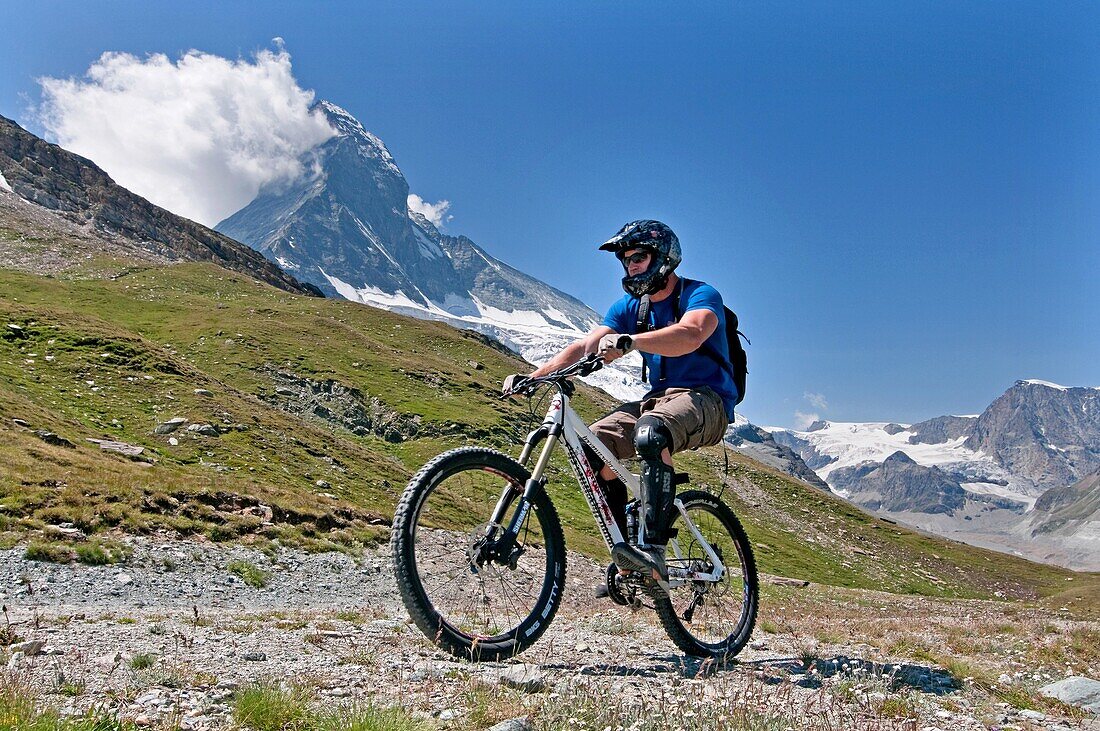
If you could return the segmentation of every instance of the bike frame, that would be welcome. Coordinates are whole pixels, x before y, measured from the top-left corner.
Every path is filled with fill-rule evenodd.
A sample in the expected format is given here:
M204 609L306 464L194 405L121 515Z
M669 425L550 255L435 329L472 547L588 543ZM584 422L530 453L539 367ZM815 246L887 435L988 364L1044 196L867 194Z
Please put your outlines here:
M560 442L564 447L574 474L609 551L617 543L625 541L585 452L584 445L594 451L628 488L636 500L642 500L639 478L629 471L591 431L570 406L568 394L561 389L552 399L542 424L528 435L519 459L520 464L526 465L539 442L545 440L515 512L506 529L505 539L511 542L517 536L526 518L535 492L545 488L544 474L554 449ZM676 566L674 559L684 559L679 542L675 536L669 543L668 570L670 587L680 586L689 581L718 582L725 576L726 569L720 558L688 516L681 501L677 498L674 503L682 518L685 527L704 550L712 567L709 573ZM515 489L510 486L502 495L493 513L491 525L500 526L509 505L515 498ZM640 511L639 535L644 535L644 511Z

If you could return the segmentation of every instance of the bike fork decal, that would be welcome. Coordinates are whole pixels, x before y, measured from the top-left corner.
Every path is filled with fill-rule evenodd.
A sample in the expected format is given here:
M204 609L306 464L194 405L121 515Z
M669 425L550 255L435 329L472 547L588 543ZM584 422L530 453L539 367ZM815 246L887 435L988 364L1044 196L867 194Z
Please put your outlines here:
M573 450L567 441L565 442L566 452L575 469L584 496L597 520L597 524L604 539L609 549L613 547L615 541L608 526L615 523L615 518L596 480L595 474L583 453Z

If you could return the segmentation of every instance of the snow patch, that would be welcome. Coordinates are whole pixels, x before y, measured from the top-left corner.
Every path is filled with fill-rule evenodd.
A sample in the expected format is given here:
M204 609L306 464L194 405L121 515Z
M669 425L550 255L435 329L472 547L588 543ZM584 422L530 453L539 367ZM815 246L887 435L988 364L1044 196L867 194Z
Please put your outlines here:
M276 257L276 261L283 270L288 271L296 271L300 269L300 265L290 260L280 257Z
M6 179L0 171L0 189L4 190L8 192L14 192L10 185Z
M1036 379L1029 379L1025 380L1022 380L1021 383L1032 385L1038 385L1062 391L1069 391L1067 387L1047 381Z

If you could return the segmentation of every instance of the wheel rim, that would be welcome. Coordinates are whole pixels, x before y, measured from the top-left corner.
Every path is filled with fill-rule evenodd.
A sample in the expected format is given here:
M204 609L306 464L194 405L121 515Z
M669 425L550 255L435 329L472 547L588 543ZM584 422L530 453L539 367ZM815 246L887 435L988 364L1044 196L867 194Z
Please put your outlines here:
M746 577L746 560L733 534L713 508L703 503L685 505L689 516L705 539L719 555L726 569L725 576L718 582L687 582L670 590L669 597L679 623L700 643L716 650L740 632L749 609L749 586ZM665 563L670 567L710 571L711 563L702 546L679 517L673 525L680 530L675 539L683 558L677 558L671 546Z
M522 552L514 559L514 567L494 561L486 562L478 556L489 526L485 523L506 486L522 491L523 485L513 478L487 467L475 466L456 470L442 476L427 493L417 512L413 544L416 572L426 598L441 620L454 631L480 642L502 641L512 636L536 613L551 570L544 533L535 507L529 512L517 540Z

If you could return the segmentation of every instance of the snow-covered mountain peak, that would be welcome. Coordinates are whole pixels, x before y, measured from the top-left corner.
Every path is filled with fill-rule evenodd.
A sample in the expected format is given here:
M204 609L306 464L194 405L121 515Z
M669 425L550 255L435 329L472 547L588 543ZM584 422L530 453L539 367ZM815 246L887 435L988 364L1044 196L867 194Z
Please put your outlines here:
M1032 385L1055 389L1061 391L1069 391L1067 387L1047 381L1036 379L1017 380L1017 385Z
M364 128L362 124L346 110L326 100L320 100L313 106L325 114L326 118L336 131L338 137L352 138L364 148L362 151L370 156L376 155L395 170L398 170L394 159L383 141L378 137Z

